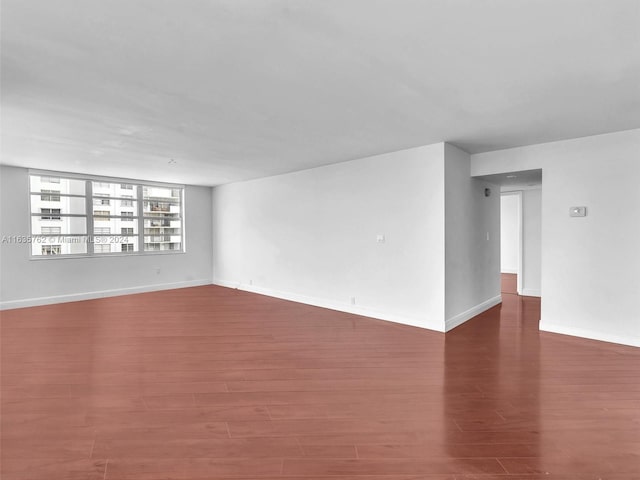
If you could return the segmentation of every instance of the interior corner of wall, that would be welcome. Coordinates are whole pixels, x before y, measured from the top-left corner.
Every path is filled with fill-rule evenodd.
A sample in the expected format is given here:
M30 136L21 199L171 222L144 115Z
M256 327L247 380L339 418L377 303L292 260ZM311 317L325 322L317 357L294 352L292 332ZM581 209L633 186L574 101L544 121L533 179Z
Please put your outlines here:
M447 332L488 310L493 307L502 303L502 295L498 295L474 306L467 310L454 315L451 317L445 319L445 332Z

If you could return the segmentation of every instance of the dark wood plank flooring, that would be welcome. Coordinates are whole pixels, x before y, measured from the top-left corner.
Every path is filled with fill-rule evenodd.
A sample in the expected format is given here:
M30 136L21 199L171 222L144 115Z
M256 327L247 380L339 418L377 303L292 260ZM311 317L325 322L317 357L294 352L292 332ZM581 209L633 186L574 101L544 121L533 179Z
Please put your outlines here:
M511 294L517 294L517 274L513 274L501 273L501 292Z
M2 480L254 479L325 480L595 479L624 480L640 478L640 349L538 332L540 300L536 298L505 294L503 303L445 335L224 288L208 286L1 312Z

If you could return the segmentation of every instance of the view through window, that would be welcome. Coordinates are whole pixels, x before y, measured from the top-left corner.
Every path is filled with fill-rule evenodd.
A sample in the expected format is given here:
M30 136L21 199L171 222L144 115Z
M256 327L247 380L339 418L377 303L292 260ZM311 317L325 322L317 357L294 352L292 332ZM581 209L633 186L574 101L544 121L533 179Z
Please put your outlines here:
M170 253L182 252L184 247L184 230L183 226L184 210L182 186L135 183L123 180L111 181L88 177L56 175L48 173L46 175L30 174L31 233L31 256L72 255L84 256L118 254Z

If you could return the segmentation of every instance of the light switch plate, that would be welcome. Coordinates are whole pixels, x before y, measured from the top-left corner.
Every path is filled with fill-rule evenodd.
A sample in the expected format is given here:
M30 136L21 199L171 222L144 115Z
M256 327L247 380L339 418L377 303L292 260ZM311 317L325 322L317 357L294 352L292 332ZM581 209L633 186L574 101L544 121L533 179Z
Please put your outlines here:
M570 217L585 217L587 214L587 208L583 206L579 207L571 207L570 210Z

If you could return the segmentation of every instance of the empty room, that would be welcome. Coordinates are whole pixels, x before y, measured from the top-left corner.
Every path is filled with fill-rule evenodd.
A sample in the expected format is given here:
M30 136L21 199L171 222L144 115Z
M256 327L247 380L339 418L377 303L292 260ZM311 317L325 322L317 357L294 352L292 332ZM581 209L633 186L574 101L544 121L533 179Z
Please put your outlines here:
M640 478L640 4L635 0L1 0L0 289L0 479L5 480L630 480Z

